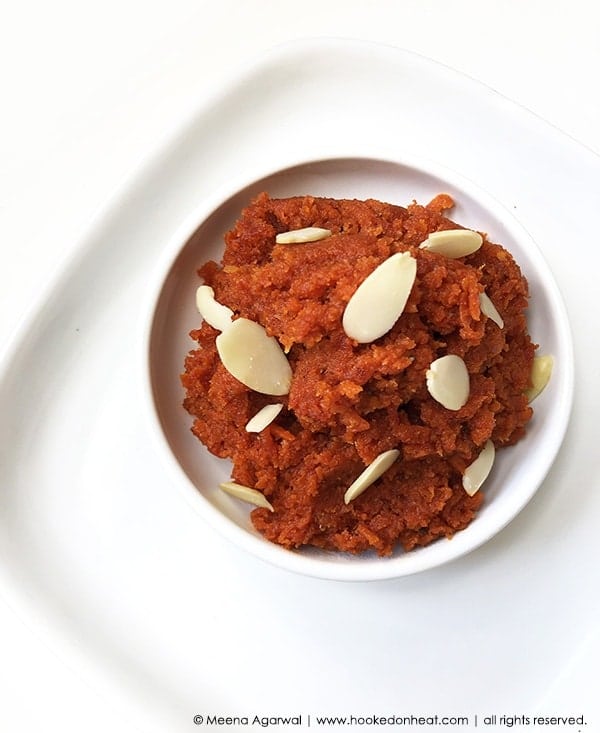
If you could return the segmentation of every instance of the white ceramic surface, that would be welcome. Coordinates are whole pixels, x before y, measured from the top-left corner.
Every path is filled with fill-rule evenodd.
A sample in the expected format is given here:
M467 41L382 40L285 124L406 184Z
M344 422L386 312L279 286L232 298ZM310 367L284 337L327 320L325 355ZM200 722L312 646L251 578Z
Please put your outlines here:
M567 425L572 398L573 364L570 331L561 297L549 269L535 243L510 212L470 182L430 163L350 157L306 162L264 175L246 170L242 183L236 179L201 205L175 233L165 251L167 266L158 270L157 301L151 299L148 309L150 317L147 356L149 363L149 402L156 406L159 448L166 449L166 459L175 458L175 479L196 511L240 546L281 567L324 578L343 580L368 580L394 578L441 565L476 548L505 526L527 503L541 483L557 453ZM182 406L183 392L179 378L185 356L194 345L187 334L201 321L194 304L198 267L208 259L220 260L223 250L223 233L232 227L242 209L262 190L275 197L307 194L340 198L375 198L404 206L414 200L427 204L437 193L448 192L457 204L450 216L465 226L488 233L490 240L501 243L513 254L531 284L528 318L533 341L541 345L540 352L554 355L556 366L549 388L535 403L535 417L525 438L514 448L499 451L494 469L485 486L486 501L475 522L451 540L442 540L407 554L398 548L391 559L380 559L373 552L358 556L307 549L290 552L264 540L251 526L248 505L232 499L217 488L220 482L230 480L230 461L214 459L190 432L191 419Z
M597 517L600 510L595 415L598 389L593 366L600 357L592 315L597 271L577 254L589 246L589 217L598 205L599 157L485 87L426 60L389 48L321 41L281 49L252 66L188 122L90 228L67 267L49 286L3 357L0 372L0 463L3 472L0 506L0 586L8 601L108 698L119 702L143 731L188 731L194 713L327 713L408 710L467 714L551 709L564 680L577 669L598 633ZM149 292L174 232L220 189L245 171L276 170L304 159L356 154L359 140L363 155L391 160L428 159L472 180L515 214L543 251L566 301L577 354L574 409L565 441L539 493L511 524L479 550L444 567L396 581L355 584L334 583L287 573L234 548L188 509L152 440L142 373L142 333L146 323ZM348 99L363 101L347 116Z

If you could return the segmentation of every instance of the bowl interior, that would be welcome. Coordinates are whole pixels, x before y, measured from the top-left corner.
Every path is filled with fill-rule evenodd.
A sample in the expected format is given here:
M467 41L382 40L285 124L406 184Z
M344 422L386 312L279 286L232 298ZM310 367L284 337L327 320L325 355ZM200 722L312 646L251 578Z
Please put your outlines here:
M564 435L571 405L573 374L570 335L564 307L551 274L537 246L512 215L487 194L450 172L429 166L363 158L346 158L303 163L230 188L211 204L191 213L166 252L166 264L161 268L148 335L150 393L161 441L189 500L201 514L238 543L262 558L291 569L322 577L361 580L401 576L441 564L479 546L509 522L535 493L552 463ZM456 203L449 216L463 225L487 232L491 240L503 244L514 256L529 281L531 297L528 318L532 339L541 346L538 353L552 353L556 361L551 383L535 403L535 414L525 438L515 446L498 452L495 466L485 485L486 501L474 522L451 540L443 540L406 554L398 549L393 557L384 560L370 554L357 557L314 550L291 552L270 544L254 531L249 519L250 507L218 490L218 483L230 477L230 462L214 458L190 432L191 418L182 407L183 392L179 379L185 355L195 346L187 334L201 322L195 307L195 290L200 283L196 271L208 259L220 260L223 249L223 236L253 197L264 190L276 198L306 194L339 198L374 198L404 206L414 199L425 204L441 191L452 195Z

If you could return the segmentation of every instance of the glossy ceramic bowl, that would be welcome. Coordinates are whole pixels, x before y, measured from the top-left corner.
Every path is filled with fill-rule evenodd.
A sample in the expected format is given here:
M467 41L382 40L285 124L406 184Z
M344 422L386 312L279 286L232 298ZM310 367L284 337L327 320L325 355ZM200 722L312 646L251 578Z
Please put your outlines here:
M322 578L360 581L399 577L442 565L479 547L509 523L528 502L542 482L555 457L566 430L572 400L573 364L570 330L559 291L538 247L509 211L474 184L450 171L422 161L394 160L363 157L335 158L304 162L276 171L254 171L227 186L192 212L169 243L151 288L145 357L148 361L148 398L157 440L178 484L199 516L247 551L280 567ZM198 285L197 268L208 259L221 259L224 233L232 227L242 209L262 190L277 198L305 194L338 198L373 198L404 206L414 199L425 204L440 192L449 193L457 203L450 216L462 225L487 232L490 240L501 243L513 254L530 284L529 328L533 341L540 344L540 353L553 354L556 363L550 384L534 404L535 413L525 438L515 446L499 452L492 472L484 485L485 501L475 520L450 540L443 539L408 553L398 549L391 558L382 558L370 553L358 556L307 549L289 551L267 541L254 530L249 518L252 507L222 492L217 484L230 478L231 463L212 456L190 432L192 419L182 406L183 392L179 379L185 355L195 346L188 333L201 322L195 306L195 292Z

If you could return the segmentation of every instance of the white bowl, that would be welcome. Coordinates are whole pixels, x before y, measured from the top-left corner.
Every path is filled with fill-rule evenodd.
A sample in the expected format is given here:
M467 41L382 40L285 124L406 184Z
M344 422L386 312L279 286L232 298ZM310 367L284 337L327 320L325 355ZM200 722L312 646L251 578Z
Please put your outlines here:
M350 157L303 162L276 172L262 172L233 183L192 212L166 248L164 258L153 283L147 330L149 397L156 436L178 484L199 515L240 546L260 558L293 571L324 578L344 580L370 580L399 577L435 567L466 554L491 538L513 519L538 489L556 456L568 423L573 391L573 362L570 330L559 291L537 246L508 210L474 185L452 172L429 163ZM231 228L243 208L262 190L277 198L305 194L338 198L373 198L404 206L414 199L425 204L440 192L450 193L457 203L450 215L457 223L487 232L491 240L501 243L513 254L530 284L529 328L533 341L540 344L539 353L553 353L556 362L551 382L534 404L535 413L526 435L516 446L499 452L492 472L485 485L485 502L471 525L453 537L407 553L399 549L387 559L369 553L358 556L307 549L292 552L269 542L254 530L249 518L251 507L219 491L218 483L230 478L230 462L214 458L190 432L192 417L182 408L183 392L179 379L185 355L195 346L187 334L200 323L195 306L195 291L198 285L197 268L208 259L221 259L224 233Z

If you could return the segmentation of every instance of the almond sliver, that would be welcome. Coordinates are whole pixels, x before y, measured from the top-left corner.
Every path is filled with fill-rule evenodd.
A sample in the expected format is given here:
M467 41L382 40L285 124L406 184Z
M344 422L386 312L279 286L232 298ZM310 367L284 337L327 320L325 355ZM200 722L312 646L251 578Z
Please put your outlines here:
M420 246L421 249L425 249L431 252L441 254L452 259L457 259L473 253L481 247L483 240L482 236L478 232L468 229L458 229L454 230L448 230L438 231L430 233L428 237Z
M332 230L317 227L308 227L277 234L275 240L277 244L285 244L308 243L322 240L332 235Z
M550 355L542 355L534 357L531 375L531 380L532 386L526 393L529 404L542 392L549 382L552 373L554 362L554 358Z
M279 403L277 404L270 404L265 406L249 420L245 427L245 431L258 433L265 429L279 414L283 408L283 404Z
M377 266L358 287L348 302L343 315L342 324L346 334L359 343L369 343L386 334L394 325L402 313L409 297L416 277L417 263L408 251L392 255Z
M346 505L361 494L388 470L397 459L401 452L396 449L392 449L379 454L348 488L345 493L344 497L344 501Z
M428 391L434 399L448 409L456 411L463 407L468 400L470 392L470 381L468 371L462 358L456 355L446 355L433 361L426 373L426 382Z
M216 346L223 365L236 379L248 387L260 393L271 395L283 395L289 392L292 376L291 367L277 340L273 337L269 337L265 329L259 324L249 319L239 318L231 323L231 325L216 338Z
M484 291L479 294L480 311L495 323L500 329L504 328L504 321L491 300Z
M495 447L492 441L488 440L478 457L468 466L463 475L462 482L466 493L472 496L477 492L488 476L494 463L495 455Z
M198 311L206 322L214 328L218 330L222 331L231 326L231 320L234 314L232 310L215 299L213 288L207 285L201 285L196 292L196 306Z
M233 482L224 482L219 484L220 489L229 494L239 499L252 504L256 506L268 509L272 512L275 511L273 507L263 494L258 490Z

